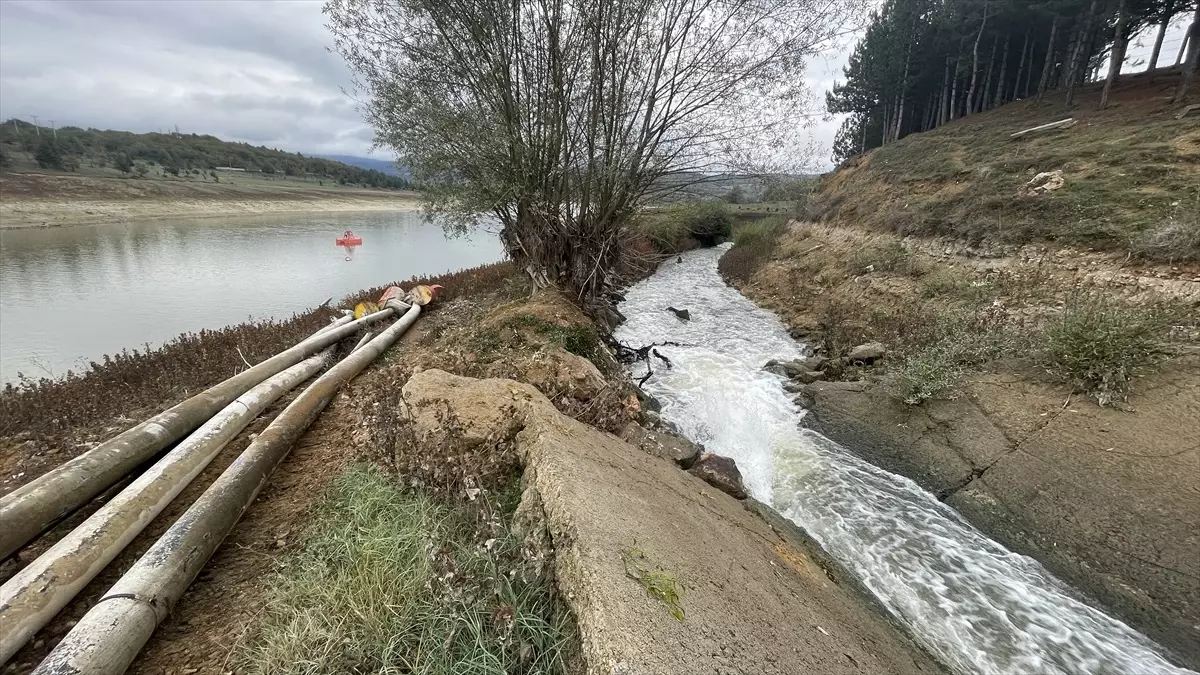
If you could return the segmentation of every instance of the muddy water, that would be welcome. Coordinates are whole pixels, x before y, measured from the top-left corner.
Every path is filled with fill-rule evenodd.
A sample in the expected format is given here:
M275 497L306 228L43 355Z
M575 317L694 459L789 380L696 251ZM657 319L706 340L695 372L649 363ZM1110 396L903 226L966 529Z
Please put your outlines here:
M682 263L668 262L652 277L630 289L620 309L629 319L617 332L618 339L633 346L670 340L690 346L658 348L675 364L670 370L659 368L644 387L663 403L663 416L711 451L736 459L750 493L801 526L861 581L914 637L951 670L962 675L1021 674L1141 675L1189 673L1170 664L1151 640L1094 607L1032 559L1004 549L913 482L866 463L838 444L798 426L803 412L782 389L779 377L760 371L766 360L798 358L802 352L774 315L758 307L722 282L715 267L722 250L710 249L684 254ZM689 309L692 320L685 323L664 309L668 306Z
M358 214L298 215L29 230L0 231L0 381L12 381L19 371L31 376L60 375L106 353L162 342L184 332L218 328L252 318L283 317L360 289L420 275L460 269L499 260L503 253L496 235L481 231L468 238L447 238L440 227L423 222L418 212L374 212ZM364 245L348 251L335 245L334 239L348 228L364 238Z

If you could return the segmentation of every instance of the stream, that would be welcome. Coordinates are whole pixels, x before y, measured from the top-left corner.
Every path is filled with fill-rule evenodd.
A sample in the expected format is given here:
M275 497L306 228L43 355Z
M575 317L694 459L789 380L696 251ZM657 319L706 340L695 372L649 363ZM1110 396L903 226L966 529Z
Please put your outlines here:
M861 582L919 643L952 671L961 674L1099 674L1128 675L1193 673L1170 664L1153 641L1098 609L1031 558L1010 551L981 532L912 481L873 466L827 438L798 426L804 412L781 387L781 377L760 370L766 360L802 358L801 346L791 339L780 320L726 285L717 273L717 260L727 247L684 253L681 264L668 260L653 276L630 288L620 308L629 320L615 331L618 341L634 346L670 340L689 346L659 348L675 365L670 369L657 367L643 388L663 403L662 415L690 439L736 461L749 493L802 527ZM689 309L691 321L680 321L666 306ZM636 364L632 375L639 379L646 367Z

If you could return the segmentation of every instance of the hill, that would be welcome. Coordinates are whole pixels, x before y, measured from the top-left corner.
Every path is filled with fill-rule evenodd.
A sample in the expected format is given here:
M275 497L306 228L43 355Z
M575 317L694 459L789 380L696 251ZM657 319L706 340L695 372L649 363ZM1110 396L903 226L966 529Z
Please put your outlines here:
M1093 84L1078 91L1074 105L1066 105L1064 92L1050 92L1040 106L1032 101L1018 101L960 119L927 132L913 134L846 161L836 171L823 177L809 204L809 214L814 220L867 227L901 234L946 235L968 240L1019 243L1047 240L1106 249L1126 249L1152 259L1200 259L1200 114L1175 119L1182 106L1170 104L1170 95L1179 75L1160 72L1124 77L1114 89L1109 109L1097 110L1102 84ZM1072 116L1078 123L1069 129L1010 139L1011 133ZM1062 172L1061 188L1032 191L1029 183L1042 172Z
M320 154L315 156L364 169L368 169L409 180L411 176L407 169L397 165L396 161L392 159L383 159L363 157L351 155L331 154Z
M402 177L369 167L354 166L343 162L242 143L225 141L210 135L171 133L145 133L65 127L53 131L11 118L0 126L0 165L9 168L36 168L73 172L81 169L113 167L126 174L143 173L137 165L158 165L168 174L211 172L220 167L229 167L268 176L309 177L345 185L398 189L409 187L408 182Z

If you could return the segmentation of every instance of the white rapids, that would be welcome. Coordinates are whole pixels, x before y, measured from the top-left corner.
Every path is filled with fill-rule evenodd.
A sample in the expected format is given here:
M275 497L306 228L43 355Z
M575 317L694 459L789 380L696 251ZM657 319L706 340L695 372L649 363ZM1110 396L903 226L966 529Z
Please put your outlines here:
M689 438L737 462L749 492L803 528L867 587L922 645L951 670L962 675L1013 674L1149 675L1194 673L1168 663L1155 643L1130 627L1095 608L1031 558L1011 552L983 534L912 481L875 467L819 434L798 428L802 411L782 389L779 377L760 370L766 360L800 358L801 349L774 314L760 308L723 282L715 269L723 247L684 254L682 262L668 261L653 276L630 288L620 308L629 320L617 329L616 338L632 347L671 340L688 346L658 348L673 361L673 369L654 362L655 373L643 387L663 404L662 415ZM688 308L692 320L681 321L666 307ZM631 374L640 378L646 367L639 364Z

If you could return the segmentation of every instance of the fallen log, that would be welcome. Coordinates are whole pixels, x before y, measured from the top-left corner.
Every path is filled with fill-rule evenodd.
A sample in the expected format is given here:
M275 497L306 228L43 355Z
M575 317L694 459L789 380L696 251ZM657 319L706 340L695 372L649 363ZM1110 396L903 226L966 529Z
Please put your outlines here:
M1073 118L1066 119L1037 126L1014 133L1010 135L1010 139L1015 139L1026 135L1038 133L1051 130L1059 130L1069 128L1073 126L1078 122Z

